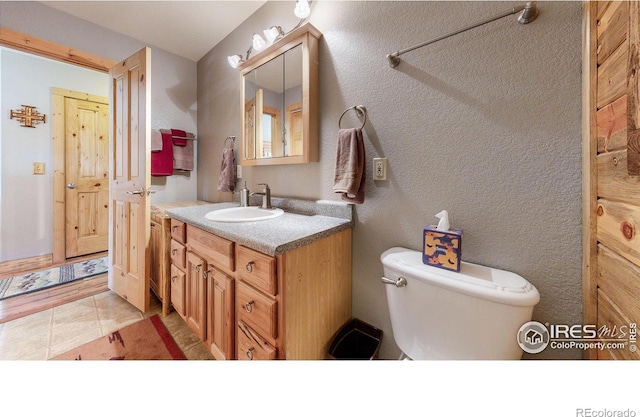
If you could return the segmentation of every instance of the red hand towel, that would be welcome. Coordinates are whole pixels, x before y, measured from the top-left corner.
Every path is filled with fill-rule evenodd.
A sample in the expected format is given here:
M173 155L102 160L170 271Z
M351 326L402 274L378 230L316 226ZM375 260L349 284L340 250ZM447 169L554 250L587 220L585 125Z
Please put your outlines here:
M162 151L151 152L151 175L156 176L169 176L173 174L173 157L172 134L161 130L162 138Z
M184 138L187 136L185 131L173 129L171 129L172 135L177 137ZM181 139L173 138L173 144L177 146L186 146L187 144L187 139Z

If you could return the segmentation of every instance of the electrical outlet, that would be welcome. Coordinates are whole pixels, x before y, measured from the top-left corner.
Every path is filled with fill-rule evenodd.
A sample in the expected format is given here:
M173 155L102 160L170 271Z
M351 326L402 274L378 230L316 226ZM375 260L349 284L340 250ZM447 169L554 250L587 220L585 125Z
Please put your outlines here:
M374 167L373 178L375 180L387 180L387 158L373 158L373 169Z
M237 170L236 168L237 173L236 177L239 179L242 178L242 165L237 165Z

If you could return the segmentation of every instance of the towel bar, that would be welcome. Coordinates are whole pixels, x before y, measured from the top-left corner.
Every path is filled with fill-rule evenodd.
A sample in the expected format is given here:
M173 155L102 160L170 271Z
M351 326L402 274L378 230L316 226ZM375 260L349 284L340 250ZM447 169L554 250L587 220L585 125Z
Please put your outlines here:
M364 116L364 119L360 128L361 129L365 126L367 118L367 112L365 107L361 105L356 105L346 109L342 114L340 118L338 125L340 130L341 128L341 121L344 115L350 110L354 110L360 117Z

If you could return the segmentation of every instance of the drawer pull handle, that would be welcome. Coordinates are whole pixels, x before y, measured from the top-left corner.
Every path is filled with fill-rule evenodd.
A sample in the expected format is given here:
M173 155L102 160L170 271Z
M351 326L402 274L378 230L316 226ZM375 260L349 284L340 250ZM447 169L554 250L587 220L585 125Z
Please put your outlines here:
M177 252L177 249L172 249L171 254L172 252L172 256L176 256Z
M172 276L171 279L171 281L175 283L175 282L177 278L177 276Z
M253 269L253 265L256 263L253 261L251 261L246 264L246 270L250 273L252 273Z
M203 273L203 277L205 280L208 279L209 275L209 273L212 271L210 270L205 270Z
M172 226L171 228L172 232L176 231L178 228L178 226Z
M253 308L253 304L255 304L255 302L253 300L248 302L244 305L246 311L249 313L251 313Z
M246 351L246 355L249 360L253 360L253 354L254 348L252 347Z

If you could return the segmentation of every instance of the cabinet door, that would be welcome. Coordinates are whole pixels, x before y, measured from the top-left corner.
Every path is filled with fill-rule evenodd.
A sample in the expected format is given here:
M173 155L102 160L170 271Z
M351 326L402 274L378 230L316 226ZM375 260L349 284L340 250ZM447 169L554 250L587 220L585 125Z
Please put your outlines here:
M234 359L235 355L235 295L234 280L230 277L210 265L207 271L208 303L207 332L209 340L211 352L216 359Z
M161 291L161 273L162 269L161 265L162 259L161 253L162 243L162 234L161 225L152 221L151 226L150 255L151 259L150 272L150 286L152 291L162 300L165 295Z
M206 276L204 272L206 271L206 262L200 257L192 252L188 252L187 257L186 297L186 320L187 324L192 330L202 341L206 341Z
M171 268L171 302L173 306L180 316L185 317L185 306L186 302L185 295L185 284L186 278L184 272L174 265L172 263Z

